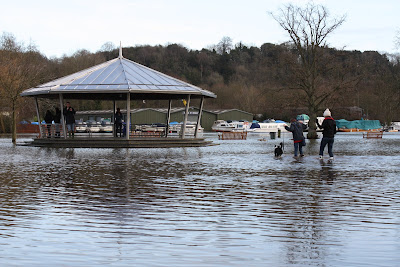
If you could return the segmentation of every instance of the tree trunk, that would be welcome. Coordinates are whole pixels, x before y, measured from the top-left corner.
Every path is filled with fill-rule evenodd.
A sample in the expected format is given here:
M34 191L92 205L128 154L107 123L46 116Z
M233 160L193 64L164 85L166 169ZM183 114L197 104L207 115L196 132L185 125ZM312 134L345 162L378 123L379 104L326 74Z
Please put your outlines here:
M0 124L2 132L3 133L5 133L6 132L4 122L4 117L1 113L0 116Z
M17 135L16 130L17 117L16 114L16 101L14 100L12 100L12 143L15 144L16 144Z
M309 129L308 128L307 138L310 139L317 139L318 137L316 130L316 117L317 119L316 113L315 111L311 111L310 109L309 115L310 119L308 123Z

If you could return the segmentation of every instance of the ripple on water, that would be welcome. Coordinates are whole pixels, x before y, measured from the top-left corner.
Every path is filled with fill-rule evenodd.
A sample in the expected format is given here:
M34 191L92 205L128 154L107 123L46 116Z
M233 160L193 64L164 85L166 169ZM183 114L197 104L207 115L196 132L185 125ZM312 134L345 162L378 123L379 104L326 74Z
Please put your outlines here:
M397 252L400 243L399 226L400 210L399 191L400 135L387 135L381 140L367 140L356 134L339 134L335 141L335 161L318 161L318 142L309 141L305 149L306 157L297 161L290 156L293 150L289 137L261 142L254 135L243 141L231 141L217 140L214 134L210 138L219 145L202 148L134 149L52 149L12 146L7 139L0 139L0 220L0 249L8 252L0 255L2 265L40 265L45 260L50 265L68 264L72 266L93 265L178 265L240 266L244 264L256 266L318 265L327 266L396 266L400 259ZM280 160L273 157L273 145L285 141L285 154Z

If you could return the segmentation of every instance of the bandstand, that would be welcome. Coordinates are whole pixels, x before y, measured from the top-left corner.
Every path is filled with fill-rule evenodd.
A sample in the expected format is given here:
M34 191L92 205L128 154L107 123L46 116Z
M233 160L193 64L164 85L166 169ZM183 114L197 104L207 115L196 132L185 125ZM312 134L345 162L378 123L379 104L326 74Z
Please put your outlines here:
M41 121L38 100L40 98L53 99L60 103L60 111L64 109L64 100L96 100L113 101L114 115L116 111L116 101L126 101L126 106L125 137L119 138L113 136L76 136L72 138L67 137L64 117L61 111L61 123L58 136L48 138L39 122L39 136L27 144L31 146L56 147L85 147L102 148L175 147L206 146L212 143L198 136L198 131L205 98L216 98L215 94L147 67L125 58L122 55L122 47L117 58L78 72L26 90L22 92L21 96L34 98L38 120ZM168 111L165 119L166 129L162 136L150 137L138 137L131 131L131 104L132 100L168 100ZM182 99L186 102L184 118L180 135L176 137L168 136L172 101ZM194 134L190 137L185 133L190 103L194 99L200 99L199 111Z

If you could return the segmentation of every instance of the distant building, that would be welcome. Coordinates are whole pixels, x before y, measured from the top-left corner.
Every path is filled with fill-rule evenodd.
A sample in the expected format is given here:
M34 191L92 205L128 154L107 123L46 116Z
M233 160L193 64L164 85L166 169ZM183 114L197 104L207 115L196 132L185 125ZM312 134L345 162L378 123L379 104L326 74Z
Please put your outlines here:
M205 131L211 131L211 128L215 120L236 120L253 121L253 114L251 113L236 109L221 109L207 110L203 109L203 113L201 119L201 125ZM138 109L131 109L131 120L132 124L143 124L166 123L167 109L163 108L142 108ZM82 119L83 121L92 120L100 121L102 119L107 119L111 120L113 114L113 110L98 110L96 111L77 111L76 116L76 120ZM184 116L185 108L171 108L171 122L183 122ZM196 122L197 120L199 109L195 107L189 108L188 121L192 122ZM125 121L126 110L121 110L124 116Z

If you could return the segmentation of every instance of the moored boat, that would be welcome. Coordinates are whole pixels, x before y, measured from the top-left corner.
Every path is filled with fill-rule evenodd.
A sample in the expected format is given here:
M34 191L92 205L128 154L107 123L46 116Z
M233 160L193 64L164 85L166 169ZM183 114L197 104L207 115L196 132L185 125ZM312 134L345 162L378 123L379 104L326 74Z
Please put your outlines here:
M338 128L338 131L341 132L379 132L382 130L380 129L367 129L351 128Z
M212 131L221 132L239 132L248 131L250 128L250 123L246 121L232 121L219 120L215 121L212 127L211 126Z
M399 132L400 130L400 122L392 122L390 126L385 129L385 131L390 132Z
M101 126L100 122L94 121L87 121L87 131L92 133L96 133L100 132L100 126Z
M166 126L165 124L159 123L155 123L153 124L146 124L141 126L141 131L144 132L165 132Z
M379 121L380 120L359 120L349 121L342 119L340 119L335 121L339 132L378 132L383 130L382 126Z
M101 123L100 127L98 128L100 128L100 132L104 132L109 133L113 131L113 126L110 121L103 120Z
M179 136L181 132L182 126L184 124L175 122L169 124L169 131L168 135L171 136ZM193 136L195 132L196 127L196 123L191 122L187 122L186 126L185 135L186 136ZM199 125L198 132L198 137L202 137L203 136L204 128Z
M76 122L75 129L75 131L79 133L87 132L87 126L86 122L80 121L79 120L77 124Z
M258 133L262 133L277 132L280 130L282 132L289 132L285 129L285 125L288 125L283 121L270 119L262 122L253 122L250 127L250 132Z

